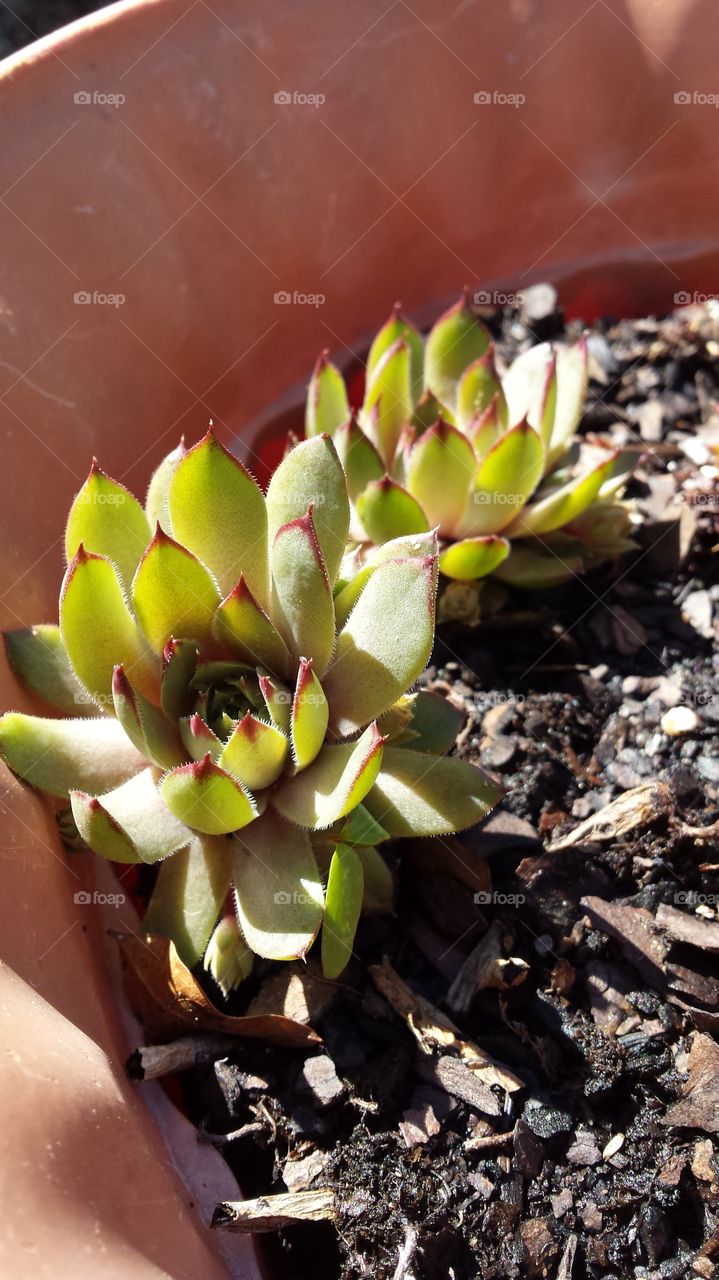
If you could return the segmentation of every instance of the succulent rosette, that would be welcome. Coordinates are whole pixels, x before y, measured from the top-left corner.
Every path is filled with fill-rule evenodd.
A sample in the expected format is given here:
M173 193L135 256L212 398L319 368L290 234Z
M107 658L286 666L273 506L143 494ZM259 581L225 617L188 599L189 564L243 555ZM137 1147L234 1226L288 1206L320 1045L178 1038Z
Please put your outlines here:
M361 909L388 909L392 879L378 846L392 837L441 835L475 824L498 798L498 790L477 768L444 754L455 740L459 715L447 701L426 691L408 692L428 662L433 642L438 553L435 533L426 531L385 541L350 582L339 577L351 517L346 482L333 442L324 434L300 444L285 457L264 494L245 467L210 432L188 452L181 446L162 462L151 482L145 506L95 464L70 510L65 537L68 566L60 595L59 624L11 633L6 639L13 667L31 689L72 719L8 713L0 721L0 754L13 771L36 788L69 802L79 838L95 853L116 863L160 864L144 928L172 938L187 965L202 959L226 989L247 974L247 951L272 959L303 957L322 929L322 961L327 975L339 974L349 958Z
M627 511L616 506L628 473L616 451L577 443L576 432L587 389L587 348L584 339L574 346L539 344L521 353L500 377L492 335L463 298L438 319L425 339L396 307L368 351L363 405L354 418L343 376L324 354L318 361L309 384L305 425L308 438L322 431L332 435L345 470L352 504L351 536L358 548L437 528L441 541L438 570L449 580L473 585L490 575L518 588L552 586L630 547ZM478 621L477 591L464 591L467 619ZM454 591L452 617L460 606L460 592Z

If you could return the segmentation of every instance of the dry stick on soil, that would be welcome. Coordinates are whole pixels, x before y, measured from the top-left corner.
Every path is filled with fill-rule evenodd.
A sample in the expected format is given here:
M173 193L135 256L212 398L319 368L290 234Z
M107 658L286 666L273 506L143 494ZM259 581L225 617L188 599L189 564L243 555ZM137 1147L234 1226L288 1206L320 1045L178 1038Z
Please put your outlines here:
M466 959L448 991L447 1004L457 1014L467 1013L475 996L479 991L491 988L504 989L522 984L529 970L528 964L520 958L503 956L503 928L499 921L494 920L485 935Z
M275 1231L302 1221L335 1220L337 1208L335 1194L330 1188L284 1193L237 1202L233 1201L220 1203L215 1210L211 1224L213 1228L246 1233L261 1233Z
M413 991L399 976L385 957L381 965L370 966L370 974L378 990L404 1019L416 1039L423 1054L430 1055L443 1050L454 1066L463 1065L474 1082L478 1081L487 1086L498 1085L510 1093L523 1088L523 1082L510 1070L492 1059L475 1044L463 1038L458 1028L446 1015ZM453 1052L457 1057L449 1057Z
M671 801L671 792L665 783L650 781L627 791L581 823L570 832L547 846L547 852L551 853L582 844L612 840L623 836L638 827L648 825L668 809Z
M148 1080L201 1065L223 1056L236 1044L236 1040L229 1036L187 1036L165 1044L138 1047L129 1057L126 1064L126 1070L129 1078L135 1081Z
M397 1265L392 1280L404 1280L408 1273L408 1270L416 1249L418 1237L417 1229L411 1224L407 1224L405 1228L405 1236L403 1244L400 1250Z
M263 1134L268 1135L265 1125L258 1121L250 1122L227 1134L214 1134L202 1129L197 1130L197 1139L199 1143L219 1147L223 1146L231 1142L245 1137Z
M468 1138L463 1144L465 1151L478 1151L489 1150L509 1143L514 1138L514 1128L504 1133L498 1134L497 1133Z

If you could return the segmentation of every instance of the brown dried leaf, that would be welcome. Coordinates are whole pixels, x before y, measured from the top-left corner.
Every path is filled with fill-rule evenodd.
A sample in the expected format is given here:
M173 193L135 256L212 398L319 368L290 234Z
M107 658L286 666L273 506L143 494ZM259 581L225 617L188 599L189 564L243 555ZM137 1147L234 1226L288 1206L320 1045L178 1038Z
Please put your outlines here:
M230 1016L222 1013L212 1005L190 972L180 959L172 941L161 936L114 933L121 951L126 994L133 1010L149 1035L160 1040L170 1039L179 1034L194 1031L223 1033L246 1037L255 1037L271 1042L294 1047L308 1047L321 1042L321 1038L308 1025L279 1014L267 1013L256 1016Z

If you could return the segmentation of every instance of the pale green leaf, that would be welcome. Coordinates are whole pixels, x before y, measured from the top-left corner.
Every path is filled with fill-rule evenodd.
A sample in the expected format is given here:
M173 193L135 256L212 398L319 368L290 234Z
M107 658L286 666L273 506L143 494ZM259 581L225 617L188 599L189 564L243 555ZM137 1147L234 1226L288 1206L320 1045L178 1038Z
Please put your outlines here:
M182 717L190 714L194 706L195 696L191 684L197 668L198 654L197 646L193 640L171 638L168 641L163 652L161 687L161 705L164 712L171 721L177 721Z
M294 762L298 770L306 768L317 756L324 742L329 718L329 708L320 682L312 668L312 661L301 658L292 706L291 723L291 743Z
M281 528L298 520L311 508L314 526L330 584L335 583L344 551L349 526L350 512L346 481L333 441L326 436L319 436L301 443L291 450L273 474L267 493L268 530L271 562L278 532Z
M412 399L415 403L421 398L423 389L424 355L424 343L420 334L413 324L401 315L400 304L396 304L389 318L372 342L367 359L366 370L366 379L368 387L372 382L376 371L387 351L400 340L404 340L410 352L410 388Z
M352 418L336 431L333 438L339 459L345 473L350 498L355 501L371 481L382 479L385 469L377 449Z
M204 967L210 974L226 997L242 983L252 972L254 957L245 940L235 915L224 915L213 930L204 959Z
M169 812L157 788L159 771L147 768L113 791L94 797L81 790L74 790L70 793L71 807L80 835L95 853L115 861L135 861L129 855L134 850L138 860L150 864L163 860L188 844L194 834Z
M290 675L291 659L287 647L265 612L253 597L242 576L238 583L219 605L212 626L213 632L217 640L239 658L249 663L258 664L277 673L283 679Z
M193 834L190 844L162 864L143 922L143 931L172 939L182 962L190 969L202 959L215 923L223 908L231 882L230 842L222 837L200 836Z
M237 724L222 753L218 763L252 791L263 789L273 784L282 773L289 754L289 743L287 737L278 728L259 719L248 712Z
M50 624L39 624L32 627L3 633L9 662L15 674L31 692L41 698L55 709L76 716L96 716L98 708L71 668L63 646L59 626Z
M559 585L582 572L582 557L577 554L554 554L537 540L533 546L522 543L513 545L510 555L496 571L496 577L509 585L526 589L548 589Z
M457 531L458 535L474 536L499 532L510 524L534 490L542 474L544 452L538 433L526 421L516 425L502 436L480 463L475 482L475 491L470 495L464 517Z
M581 417L587 392L588 380L588 354L586 336L573 346L559 345L556 349L557 373L557 391L553 430L545 469L550 470L566 450L575 432Z
M113 677L113 701L116 716L128 737L142 755L161 769L167 769L183 762L185 757L177 730L169 721L162 711L152 704L133 688L121 664L115 670Z
M557 400L557 363L553 348L547 343L541 343L517 355L504 378L503 385L509 408L509 421L513 424L526 419L539 435L545 449L549 449L554 424Z
M471 444L462 432L441 420L422 434L412 448L408 458L406 483L410 492L421 505L429 526L437 527L441 536L451 536L463 514L469 492L472 487L477 467L477 461Z
M169 488L177 466L187 453L183 439L177 447L164 458L154 472L151 478L145 503L145 511L150 530L154 530L159 523L166 533L172 535L173 532L169 509Z
M362 566L356 569L349 580L335 598L335 608L336 624L338 629L344 626L365 585L379 564L391 559L421 558L438 555L438 540L435 530L422 534L415 534L391 540L373 549Z
M120 784L144 767L147 762L128 739L119 723L112 717L100 717L93 719L50 719L10 712L0 718L0 757L15 774L38 789L59 796L65 796L76 787L92 793L102 792Z
M427 338L425 352L425 384L434 394L440 402L452 412L456 412L459 381L466 370L486 353L491 340L489 331L473 314L464 297L436 321Z
M217 762L223 749L223 744L199 713L195 713L180 719L179 723L181 739L190 759L196 762L202 761L209 752L213 760Z
M107 557L116 565L125 584L129 585L139 560L151 537L151 530L141 505L126 488L106 475L94 461L87 480L73 501L66 526L65 548L68 564L73 560L81 544L90 552Z
M285 960L305 956L319 931L324 907L324 895L311 844L306 833L284 821L271 807L260 818L232 841L233 876L235 886L237 914L245 937L253 952L268 959Z
M485 816L501 797L502 791L482 772L465 761L454 758L436 757L400 747L386 747L381 768L374 786L363 802L370 812L393 837L444 835L469 827Z
M291 653L298 659L303 655L312 657L316 673L321 676L326 669L333 651L335 635L335 618L331 587L310 509L306 515L280 528L275 537L271 556L273 587L272 619Z
M223 447L211 431L181 459L172 477L169 490L169 506L173 536L209 569L217 580L224 595L230 592L242 573L254 598L266 609L269 604L269 572L267 550L267 514L263 494L251 475L233 455Z
M322 683L330 707L330 724L341 737L352 734L385 711L412 685L427 664L433 644L437 569L436 557L390 560L378 565L367 582L344 628L339 634L333 663Z
M510 549L510 544L507 538L494 535L487 535L467 538L450 544L439 554L439 572L452 579L470 581L481 578L493 572L508 556Z
M357 741L340 745L324 746L313 763L294 777L283 781L273 797L273 805L284 817L304 828L316 830L325 829L346 815L361 802L373 783L381 762L384 739L378 732L375 724L371 724Z
M293 695L286 686L266 675L260 674L259 679L260 689L269 714L273 724L287 736L290 732Z
M356 852L349 846L341 844L334 851L330 865L326 891L325 910L322 927L321 953L323 975L327 978L334 979L341 974L350 960L363 900L364 880L362 863Z
M381 480L371 482L356 500L356 509L367 537L373 544L380 545L391 540L428 532L430 527L429 522L418 500L389 476L385 475Z
M539 536L555 531L581 515L597 497L603 484L611 474L618 453L614 453L589 472L573 477L565 484L554 488L544 497L540 494L535 502L525 507L507 531L509 538L522 538L530 535Z
M350 410L345 383L341 373L328 359L328 352L324 351L317 361L308 386L305 420L305 433L308 438L325 433L331 435L350 418Z
M114 566L108 559L87 552L81 547L65 575L60 596L60 627L63 644L69 661L77 677L102 707L112 703L112 678L114 667L121 662L138 689L152 701L157 701L159 694L159 663L149 650L146 641L129 608Z
M491 343L484 355L473 363L464 371L458 384L456 410L457 423L464 431L495 402L498 420L505 431L509 424L509 413L504 391L497 372L494 360L494 345Z
M412 377L412 362L409 344L402 336L388 348L378 361L366 386L365 397L360 419L361 426L374 442L387 470L390 470L402 427L409 422L414 406L411 381Z
M240 829L255 819L257 812L254 800L234 777L216 765L209 752L202 761L184 765L165 774L160 783L160 792L167 806L179 821L196 830L211 835L221 835Z
M132 601L138 621L152 648L158 653L162 653L170 636L187 636L197 641L201 647L211 639L213 618L220 601L219 589L210 572L188 549L172 539L158 525L153 539L141 561L132 584Z

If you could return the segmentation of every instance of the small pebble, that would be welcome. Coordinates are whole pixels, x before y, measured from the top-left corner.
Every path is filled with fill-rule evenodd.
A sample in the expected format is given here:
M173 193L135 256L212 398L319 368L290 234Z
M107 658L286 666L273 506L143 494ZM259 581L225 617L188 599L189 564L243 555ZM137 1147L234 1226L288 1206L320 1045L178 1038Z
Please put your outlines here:
M679 705L671 708L662 716L660 724L662 731L670 736L675 736L695 732L699 727L699 718L691 707Z
M602 1152L602 1160L607 1161L619 1151L624 1144L625 1136L623 1133L618 1133L609 1140Z

